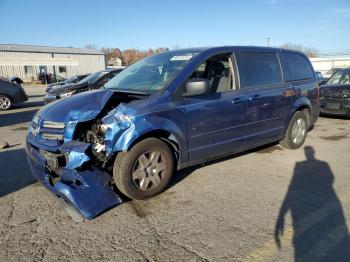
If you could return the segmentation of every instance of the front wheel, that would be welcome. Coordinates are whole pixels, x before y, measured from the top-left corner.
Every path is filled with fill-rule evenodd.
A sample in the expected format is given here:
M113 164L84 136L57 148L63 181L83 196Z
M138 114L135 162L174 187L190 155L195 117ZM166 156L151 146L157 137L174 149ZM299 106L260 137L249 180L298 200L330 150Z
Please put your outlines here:
M2 95L0 95L0 111L3 111L11 109L12 105L12 101L11 100L8 96Z
M160 140L155 138L148 138L134 145L129 152L119 152L113 165L113 175L116 186L125 195L132 199L145 199L161 193L167 186L174 172L174 157L172 152L167 144Z
M304 112L301 111L297 111L293 116L289 124L284 140L281 141L281 145L286 148L292 149L296 149L301 147L305 141L308 129L308 122L307 117Z

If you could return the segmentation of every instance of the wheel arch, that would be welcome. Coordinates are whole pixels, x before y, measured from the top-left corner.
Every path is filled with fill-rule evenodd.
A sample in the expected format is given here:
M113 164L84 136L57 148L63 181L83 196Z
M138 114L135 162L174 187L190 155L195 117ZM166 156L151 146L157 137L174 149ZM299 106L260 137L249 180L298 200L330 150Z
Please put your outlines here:
M13 104L14 102L13 96L12 98L10 95L9 95L5 93L0 92L0 96L4 96L10 99Z
M170 145L172 151L176 152L178 158L180 163L186 163L188 159L187 152L186 127L185 121L183 121L183 112L179 110L175 112L171 111L174 122L168 118L169 112L166 113L165 116L159 113L135 118L127 129L120 132L108 141L110 145L106 149L109 155L119 152L125 152L130 150L135 144L148 137L153 137L161 139Z
M139 142L147 138L151 138L151 137L159 139L165 142L170 147L174 154L177 160L179 160L180 148L180 144L178 138L173 134L167 130L161 129L156 129L148 131L147 131L140 135L129 143L127 147L127 151L128 151L135 145Z
M312 107L310 101L304 97L301 98L295 101L292 107L292 111L287 123L288 125L291 120L294 114L299 111L303 111L306 112L307 122L308 120L308 125L310 126L311 110Z

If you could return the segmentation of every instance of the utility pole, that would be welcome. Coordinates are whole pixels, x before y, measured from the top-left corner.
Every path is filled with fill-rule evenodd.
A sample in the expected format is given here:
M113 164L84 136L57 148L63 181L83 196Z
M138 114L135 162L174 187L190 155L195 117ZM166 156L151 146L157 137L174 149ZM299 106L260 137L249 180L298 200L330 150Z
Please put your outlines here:
M269 48L270 44L270 39L272 38L268 37L266 38L267 42L267 45Z

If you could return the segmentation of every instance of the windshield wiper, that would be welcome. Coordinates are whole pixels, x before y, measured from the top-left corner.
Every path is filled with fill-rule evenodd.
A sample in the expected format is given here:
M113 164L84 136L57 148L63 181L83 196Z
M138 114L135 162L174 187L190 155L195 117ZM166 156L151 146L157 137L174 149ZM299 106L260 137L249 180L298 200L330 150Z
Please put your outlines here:
M115 89L111 89L112 91L122 93L136 95L146 96L150 96L150 94L145 92L138 91L126 90Z

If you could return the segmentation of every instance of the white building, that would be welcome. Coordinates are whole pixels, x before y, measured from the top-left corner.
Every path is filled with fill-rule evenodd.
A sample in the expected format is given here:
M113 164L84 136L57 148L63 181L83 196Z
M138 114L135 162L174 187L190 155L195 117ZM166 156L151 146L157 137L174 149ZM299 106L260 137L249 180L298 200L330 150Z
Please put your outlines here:
M26 81L31 81L36 80L40 72L45 72L48 74L56 75L67 78L77 75L90 73L105 69L106 65L105 54L102 52L97 50L80 48L60 47L36 46L26 45L0 44L0 76L6 77L17 76Z
M345 68L350 66L350 56L331 56L329 57L322 57L310 58L310 60L313 66L315 71L319 71L323 74L324 74L332 68Z
M122 67L122 60L119 58L113 58L108 61L108 66L117 67Z

